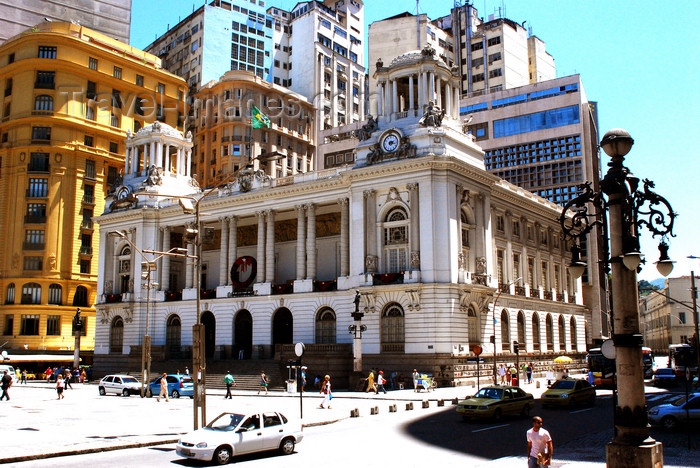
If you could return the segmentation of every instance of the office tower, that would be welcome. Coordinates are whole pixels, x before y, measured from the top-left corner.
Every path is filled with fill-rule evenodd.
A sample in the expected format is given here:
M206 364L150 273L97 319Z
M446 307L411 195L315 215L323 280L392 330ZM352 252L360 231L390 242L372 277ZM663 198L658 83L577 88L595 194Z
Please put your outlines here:
M26 345L29 349L66 350L73 345L71 322L77 307L81 307L86 337L82 343L84 349L92 349L95 326L96 279L98 260L98 230L91 219L104 211L104 198L111 185L117 182L124 168L125 136L158 119L165 125L182 128L185 82L162 69L158 58L82 26L63 22L42 22L0 46L0 85L4 90L0 112L0 157L2 165L0 180L0 242L4 247L0 255L0 290L4 295L0 311L6 341L11 349Z

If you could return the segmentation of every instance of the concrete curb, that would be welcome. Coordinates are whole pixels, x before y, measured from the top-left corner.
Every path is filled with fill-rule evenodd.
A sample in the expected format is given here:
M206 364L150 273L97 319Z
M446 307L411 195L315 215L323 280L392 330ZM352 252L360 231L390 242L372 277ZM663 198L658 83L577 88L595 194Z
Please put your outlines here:
M179 439L167 439L159 441L154 441L119 445L103 447L99 447L69 451L55 452L42 454L38 454L0 459L0 464L16 463L21 462L59 457L79 455L96 453L135 448L154 446L172 443L177 443Z

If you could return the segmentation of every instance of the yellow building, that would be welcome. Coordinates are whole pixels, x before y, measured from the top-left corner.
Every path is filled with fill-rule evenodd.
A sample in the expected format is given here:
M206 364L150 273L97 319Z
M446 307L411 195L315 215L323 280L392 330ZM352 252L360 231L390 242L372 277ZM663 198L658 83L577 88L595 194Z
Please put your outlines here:
M266 153L275 153L281 157L265 163L255 162L256 169L260 166L269 177L279 178L312 171L315 151L314 124L314 107L305 97L286 88L265 81L251 72L243 71L228 71L219 80L206 83L195 96L193 107L193 127L195 135L192 163L192 173L196 175L200 185L205 187L213 184L227 174L233 173L253 157ZM270 119L270 127L253 129L250 122L254 105Z
M81 308L84 327L81 349L91 351L94 347L96 284L98 266L99 236L91 217L103 214L105 194L123 171L126 134L128 130L135 131L157 119L179 129L183 125L185 81L163 70L157 57L79 25L57 22L44 22L12 38L0 46L0 119L0 296L0 340L4 350L68 350L73 348L72 322L77 306Z

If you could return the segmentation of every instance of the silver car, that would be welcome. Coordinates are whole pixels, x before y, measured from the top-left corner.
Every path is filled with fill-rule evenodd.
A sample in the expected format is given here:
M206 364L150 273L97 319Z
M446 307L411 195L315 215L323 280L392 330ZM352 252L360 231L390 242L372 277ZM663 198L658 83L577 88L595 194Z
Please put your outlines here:
M100 380L98 387L99 395L105 395L109 393L113 393L127 397L132 394L140 394L141 388L141 383L135 377L128 375L122 375L119 374L115 375L109 375Z
M689 395L687 401L685 396L681 397L669 404L665 404L653 407L649 411L649 420L652 425L657 425L669 430L675 429L679 424L685 424L688 419L691 425L700 423L700 393L694 393Z
M212 461L220 465L228 464L234 455L273 450L278 450L283 454L291 454L294 450L295 444L300 442L303 438L301 423L289 421L285 416L277 412L268 412L244 414L226 412L221 414L205 427L183 436L176 445L176 453L182 457L199 460Z

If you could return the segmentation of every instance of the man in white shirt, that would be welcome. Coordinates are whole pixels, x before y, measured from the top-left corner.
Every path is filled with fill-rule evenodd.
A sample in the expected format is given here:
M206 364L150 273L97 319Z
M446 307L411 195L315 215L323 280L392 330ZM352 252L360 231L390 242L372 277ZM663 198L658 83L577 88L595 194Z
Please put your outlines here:
M533 419L533 428L527 431L528 451L528 468L535 468L543 466L550 465L553 453L553 446L551 437L548 431L542 428L542 418L536 415Z

